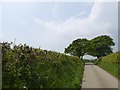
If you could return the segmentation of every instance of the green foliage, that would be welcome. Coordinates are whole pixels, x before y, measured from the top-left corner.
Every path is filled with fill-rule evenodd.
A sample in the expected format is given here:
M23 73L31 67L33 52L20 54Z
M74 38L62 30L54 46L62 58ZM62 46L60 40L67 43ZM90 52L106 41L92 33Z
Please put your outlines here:
M56 52L38 49L33 48L26 45L27 44L22 45L14 46L14 48L11 48L11 44L9 43L1 43L0 45L2 45L2 54L3 52L2 59L2 79L3 77L2 84L3 88L66 88L79 88L82 80L84 65L83 61L78 58L79 57L67 56L67 55Z
M115 45L115 42L114 44L113 40L110 36L104 35L100 36L99 36L95 38L90 41L91 45L90 43L90 49L88 53L91 55L96 56L99 58L100 57L105 56L111 53L112 53L112 48L110 47Z
M87 48L89 44L89 41L86 39L78 39L76 40L75 40L71 43L73 44L71 44L66 48L65 49L65 53L68 53L72 55L77 56L81 58L82 58L85 53L87 53Z
M99 58L93 61L93 62L96 66L102 59L102 57Z
M96 60L95 64L96 64L102 68L110 73L116 77L120 79L120 76L117 76L120 75L120 71L119 72L120 68L119 70L120 58L120 52L116 52L118 53L113 53L106 56L98 59L99 60ZM118 74L118 73L119 73L119 74Z
M87 62L93 62L90 60L84 59L85 64Z
M86 54L98 57L98 58L104 56L108 55L108 54L112 53L112 48L110 47L115 45L116 44L112 41L114 40L109 36L105 35L100 36L96 37L91 40L83 39L78 39L73 41L72 44L71 44L66 48L65 49L65 53L68 53L72 55L77 56L81 58Z

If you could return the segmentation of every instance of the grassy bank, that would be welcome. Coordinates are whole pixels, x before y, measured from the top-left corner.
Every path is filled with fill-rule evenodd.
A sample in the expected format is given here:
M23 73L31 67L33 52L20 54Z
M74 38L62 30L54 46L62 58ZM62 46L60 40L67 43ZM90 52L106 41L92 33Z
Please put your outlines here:
M120 52L116 52L118 53L113 53L101 58L100 58L94 62L96 64L100 67L102 68L114 76L120 79L120 77L119 75L118 77L118 72L119 74L120 75L120 70L119 72L120 69L119 65L120 61L119 62L120 58Z
M56 52L38 49L36 49L32 47L26 45L22 45L14 46L14 48L11 48L9 43L2 43L0 44L2 47L2 54L3 52L2 59L2 78L3 78L2 82L3 88L79 88L82 80L83 74L84 65L83 61L78 58L78 57L67 56L67 55Z

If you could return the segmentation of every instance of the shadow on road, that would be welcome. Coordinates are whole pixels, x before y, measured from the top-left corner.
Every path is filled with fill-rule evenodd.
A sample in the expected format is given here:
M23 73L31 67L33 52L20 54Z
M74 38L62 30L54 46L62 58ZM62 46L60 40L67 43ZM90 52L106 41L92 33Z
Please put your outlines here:
M85 65L94 65L94 64L90 62L86 62Z

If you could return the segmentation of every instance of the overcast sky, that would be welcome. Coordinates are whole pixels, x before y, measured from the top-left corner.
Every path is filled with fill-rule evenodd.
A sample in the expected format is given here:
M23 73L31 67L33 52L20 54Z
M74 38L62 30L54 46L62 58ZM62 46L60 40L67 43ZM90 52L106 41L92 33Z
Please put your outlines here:
M15 38L16 40L16 44L22 43L22 44L26 43L31 46L36 47L41 47L41 49L53 50L61 52L64 52L64 48L68 46L72 41L78 38L84 38L91 39L97 36L104 35L108 35L112 37L115 43L114 51L117 51L118 49L118 3L116 2L48 2L42 2L24 2L18 3L13 2L9 3L2 3L2 11L0 15L2 15L2 37L0 37L4 41L14 41ZM1 11L1 6L0 9Z

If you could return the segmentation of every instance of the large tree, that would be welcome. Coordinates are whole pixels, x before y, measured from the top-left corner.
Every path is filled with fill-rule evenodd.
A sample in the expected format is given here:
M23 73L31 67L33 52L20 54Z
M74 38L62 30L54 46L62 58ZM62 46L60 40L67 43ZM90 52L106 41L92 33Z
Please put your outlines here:
M68 53L72 55L77 56L82 59L85 54L86 52L87 54L87 48L89 44L89 41L88 40L84 38L85 39L79 39L75 40L66 48L65 49L65 53Z
M90 39L90 44L88 52L89 55L96 56L98 58L103 56L107 56L105 55L112 53L112 48L110 47L115 45L116 44L112 41L114 40L109 36L105 35L101 35L101 36L96 37L91 40Z
M116 44L112 41L114 40L109 36L105 35L101 35L101 36L96 37L91 40L87 40L86 38L74 40L66 49L65 47L65 53L68 53L72 55L80 57L82 59L85 54L92 55L92 56L96 56L98 58L103 56L107 56L105 55L112 53L112 48L110 47L115 45Z

